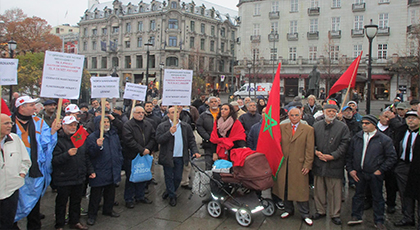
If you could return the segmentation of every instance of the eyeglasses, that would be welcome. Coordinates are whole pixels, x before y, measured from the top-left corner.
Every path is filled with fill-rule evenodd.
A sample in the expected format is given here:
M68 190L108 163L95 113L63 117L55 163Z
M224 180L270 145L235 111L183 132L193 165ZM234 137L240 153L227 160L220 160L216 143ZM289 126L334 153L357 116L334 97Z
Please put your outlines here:
M2 124L7 125L13 125L11 126L15 125L15 123L11 121L12 122L5 122Z

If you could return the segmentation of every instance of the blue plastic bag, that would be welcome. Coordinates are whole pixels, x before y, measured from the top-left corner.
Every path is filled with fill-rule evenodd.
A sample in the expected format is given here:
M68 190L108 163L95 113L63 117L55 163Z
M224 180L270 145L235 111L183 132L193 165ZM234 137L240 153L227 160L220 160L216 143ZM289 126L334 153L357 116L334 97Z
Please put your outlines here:
M136 158L132 160L131 170L131 174L129 180L131 182L136 183L141 182L148 181L152 179L151 166L152 166L153 158L151 155L140 156L140 154L138 154Z

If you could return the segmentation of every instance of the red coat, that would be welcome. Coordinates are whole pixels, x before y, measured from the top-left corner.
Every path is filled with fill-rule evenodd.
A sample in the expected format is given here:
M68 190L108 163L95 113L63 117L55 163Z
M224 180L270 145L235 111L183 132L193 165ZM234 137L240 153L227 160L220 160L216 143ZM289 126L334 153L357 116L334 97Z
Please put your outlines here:
M228 137L219 137L217 127L217 119L214 124L210 139L211 142L217 145L216 153L218 154L219 158L219 159L223 159L227 160L228 158L226 151L230 150L234 145L234 141L242 140L244 141L246 140L246 136L245 131L241 123L238 119L233 124Z

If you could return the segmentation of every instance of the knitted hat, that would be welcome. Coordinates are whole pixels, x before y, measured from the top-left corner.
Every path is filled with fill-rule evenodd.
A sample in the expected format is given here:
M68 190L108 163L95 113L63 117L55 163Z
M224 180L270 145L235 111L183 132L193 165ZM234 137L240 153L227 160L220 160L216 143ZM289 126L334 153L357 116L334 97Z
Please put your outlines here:
M366 120L370 122L371 123L376 126L378 122L378 119L373 115L370 114L363 116L362 120Z
M334 104L325 104L323 107L324 110L329 109L335 109L337 112L339 110L338 106Z

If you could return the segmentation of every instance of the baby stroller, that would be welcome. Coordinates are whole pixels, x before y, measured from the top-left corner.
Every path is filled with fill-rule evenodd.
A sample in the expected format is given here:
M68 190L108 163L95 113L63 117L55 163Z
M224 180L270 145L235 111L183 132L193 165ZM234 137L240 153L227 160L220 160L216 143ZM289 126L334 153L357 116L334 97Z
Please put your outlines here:
M245 158L243 166L234 166L230 169L230 173L224 173L204 171L192 161L191 164L198 171L196 175L196 181L194 181L193 190L197 190L197 185L202 192L204 186L210 191L211 199L207 205L207 210L210 216L217 218L221 216L226 209L234 212L238 224L245 227L250 226L252 222L252 214L256 213L261 211L265 216L270 216L274 215L277 209L274 202L270 199L261 197L261 191L265 190L273 186L272 171L264 154L260 153L253 153Z

